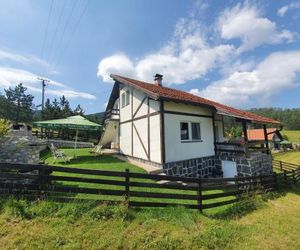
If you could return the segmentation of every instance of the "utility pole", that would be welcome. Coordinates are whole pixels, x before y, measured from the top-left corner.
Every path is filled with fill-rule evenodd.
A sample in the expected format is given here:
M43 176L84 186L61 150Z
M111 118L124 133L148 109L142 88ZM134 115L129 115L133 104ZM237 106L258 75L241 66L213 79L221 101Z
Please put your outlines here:
M42 84L42 112L44 109L44 96L46 83L44 82L49 82L51 81L45 78L39 77L36 79L41 80Z

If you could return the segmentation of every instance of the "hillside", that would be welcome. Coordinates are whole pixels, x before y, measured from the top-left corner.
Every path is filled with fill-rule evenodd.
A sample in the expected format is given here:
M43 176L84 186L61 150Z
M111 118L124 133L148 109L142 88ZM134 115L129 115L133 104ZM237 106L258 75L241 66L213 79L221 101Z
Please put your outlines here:
M99 112L97 113L96 113L85 115L87 119L88 119L99 124L101 124L102 123L105 112Z
M280 121L281 121L284 127L284 129L289 130L300 130L300 108L287 109L277 108L254 108L249 110L251 112Z

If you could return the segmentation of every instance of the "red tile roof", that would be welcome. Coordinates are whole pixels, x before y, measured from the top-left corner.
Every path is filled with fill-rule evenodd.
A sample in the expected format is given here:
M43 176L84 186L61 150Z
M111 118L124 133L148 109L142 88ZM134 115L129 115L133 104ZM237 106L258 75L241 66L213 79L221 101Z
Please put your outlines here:
M248 140L259 141L263 141L264 139L264 130L262 129L249 129L248 131L247 129ZM268 136L268 140L272 140L272 139L274 135L275 130L276 132L276 128L268 128L267 131ZM270 133L272 134L269 134Z
M280 122L275 120L248 112L240 110L218 103L183 91L171 88L156 85L156 84L141 81L122 76L111 74L111 78L112 78L116 81L132 86L145 92L152 97L156 99L163 99L173 101L177 101L197 105L206 105L216 109L218 113L238 118L256 122L261 123L269 123L278 125L282 124Z

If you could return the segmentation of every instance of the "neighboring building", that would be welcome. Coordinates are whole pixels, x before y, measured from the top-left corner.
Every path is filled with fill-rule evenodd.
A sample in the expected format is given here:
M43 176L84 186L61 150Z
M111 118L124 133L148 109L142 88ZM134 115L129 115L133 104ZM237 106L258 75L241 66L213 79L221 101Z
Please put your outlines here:
M281 135L279 130L275 128L267 128L267 136L270 148L271 149L280 149L280 142L283 140L282 135ZM248 140L253 142L259 142L262 144L263 144L265 139L264 134L264 130L262 129L248 129L247 133L248 135Z
M233 117L243 124L244 132L247 131L247 123L254 123L280 125L278 121L240 110L178 90L162 86L162 75L156 74L154 83L148 83L116 75L110 75L115 82L107 107L104 121L105 129L99 143L104 146L117 148L119 152L127 157L161 168L166 174L180 176L218 176L253 175L272 172L272 162L270 153L248 152L247 139L245 135L245 146L225 142L223 116Z

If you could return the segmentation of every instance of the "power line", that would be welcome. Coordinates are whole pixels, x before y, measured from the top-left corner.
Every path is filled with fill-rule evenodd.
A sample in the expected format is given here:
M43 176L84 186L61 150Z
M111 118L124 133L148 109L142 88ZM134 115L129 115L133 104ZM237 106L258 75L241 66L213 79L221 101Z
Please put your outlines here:
M49 54L48 59L50 63L52 49L57 35L58 29L60 25L61 21L66 5L66 2L68 1L65 0L59 16L59 17L54 33L54 35L50 43L49 50Z
M75 8L78 1L79 0L75 0L73 3L73 5L72 5L70 13L65 24L63 28L62 34L61 34L59 42L58 42L56 47L54 51L58 51L63 39L67 28L69 24L73 14Z
M51 17L52 13L53 6L54 0L52 0L50 6L50 8L48 18L45 32L43 41L42 45L41 56L41 60L43 60L45 49L46 42L48 34L48 30Z
M73 37L86 11L90 2L88 1L90 0L87 0L82 12L81 13L75 24L75 26L71 33L71 35L70 35L68 40L67 41L65 48L63 49L61 55L60 53L56 64L56 65L60 65L59 64L65 53L67 49L68 49L71 42L71 40Z

